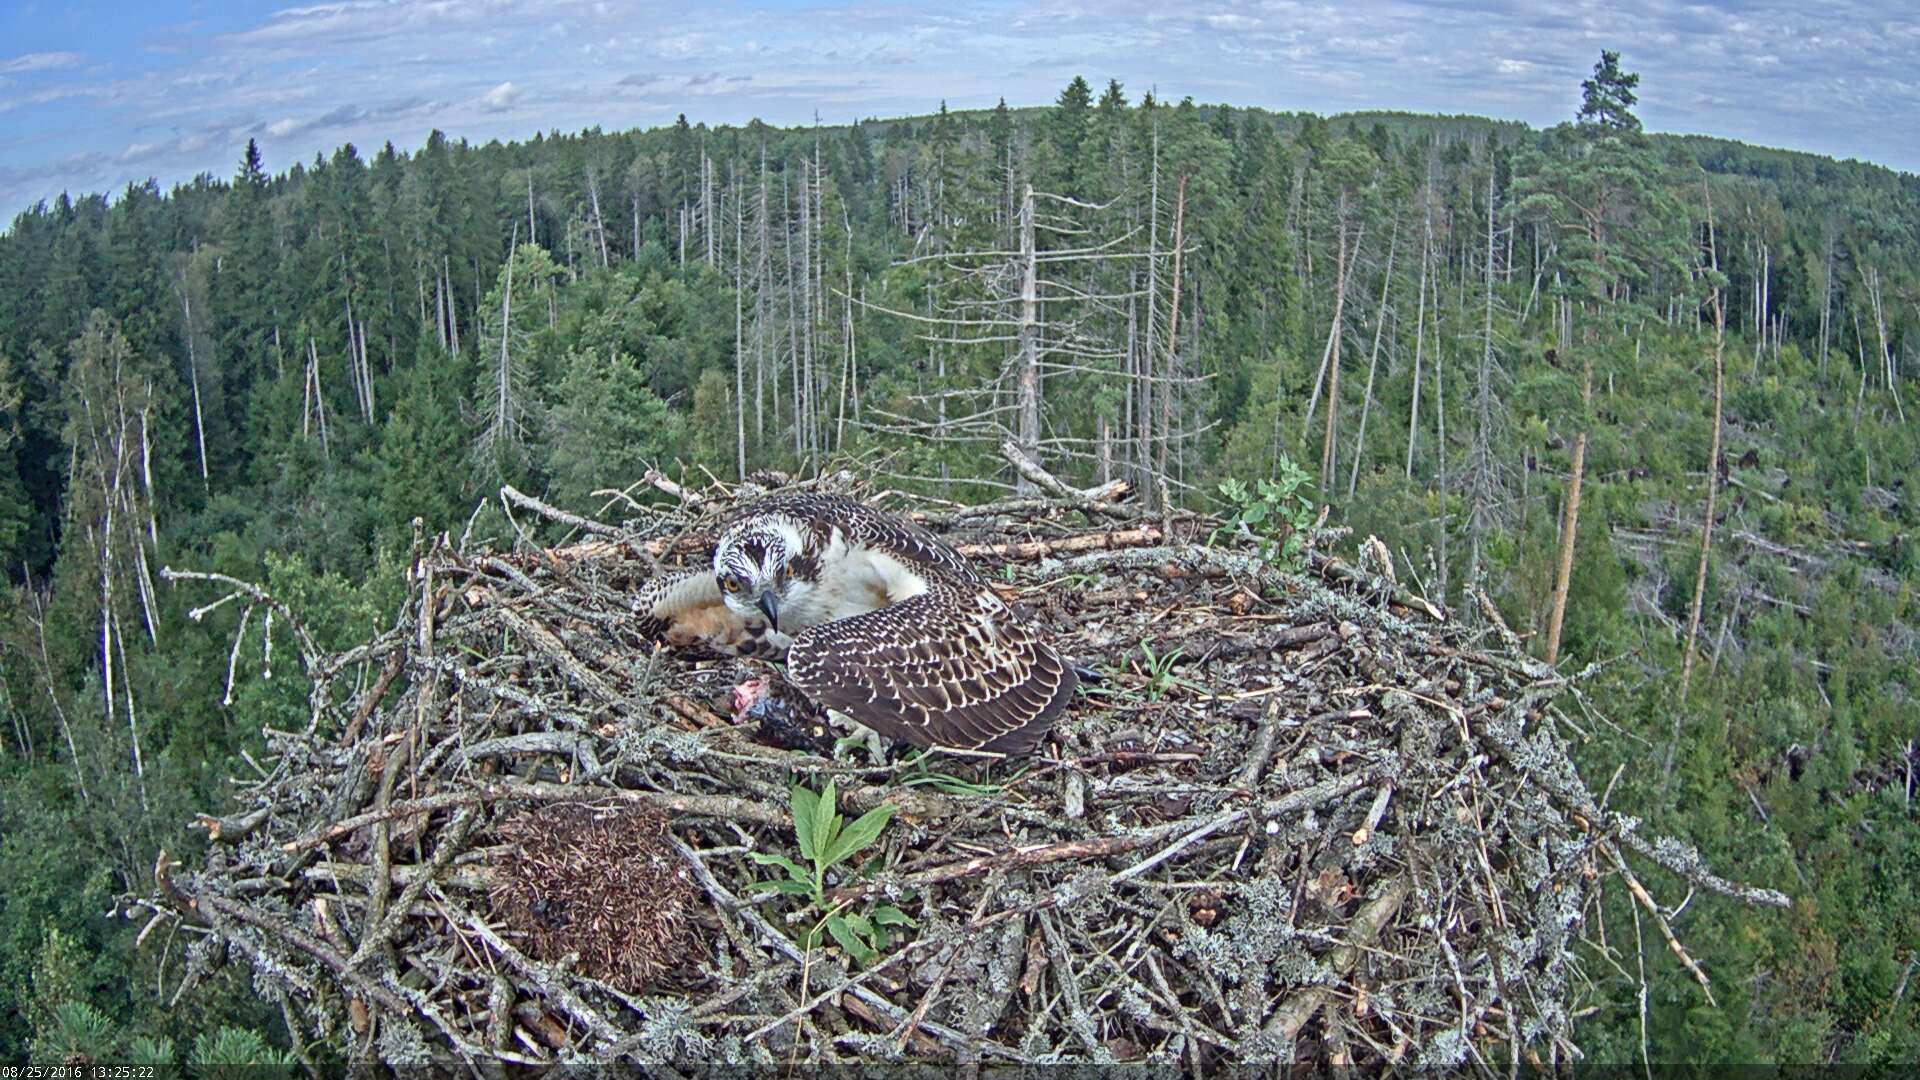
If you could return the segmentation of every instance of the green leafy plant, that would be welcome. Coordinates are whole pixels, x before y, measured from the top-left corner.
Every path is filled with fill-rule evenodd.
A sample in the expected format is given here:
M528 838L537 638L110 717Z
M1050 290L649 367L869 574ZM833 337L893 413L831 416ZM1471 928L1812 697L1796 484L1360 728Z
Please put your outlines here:
M1283 454L1276 465L1276 477L1257 479L1251 487L1242 480L1232 479L1221 482L1217 489L1234 510L1227 522L1209 536L1209 544L1217 542L1223 534L1251 537L1256 543L1264 559L1297 568L1304 550L1304 534L1313 524L1316 506L1306 493L1311 487L1311 477L1296 463Z
M986 779L968 780L947 772L934 770L933 763L937 758L936 751L924 750L907 759L899 781L902 786L927 786L946 794L962 796L989 797L998 795L1025 775L1030 766L1023 762L1016 766L1003 783L996 783ZM996 765L990 763L985 767L989 776Z
M1142 640L1140 648L1145 660L1143 672L1147 679L1146 692L1148 702L1158 702L1176 688L1183 688L1204 692L1205 688L1190 680L1174 675L1174 666L1184 653L1184 646L1179 646L1165 653L1156 653L1150 641Z
M831 938L862 966L872 963L891 943L888 927L915 926L915 921L891 904L876 904L863 913L852 910L850 902L830 902L825 892L828 872L847 863L877 840L896 807L884 803L849 823L838 811L836 786L830 781L819 794L797 783L790 787L790 803L800 855L810 865L804 866L783 855L756 852L749 855L757 864L778 866L787 872L787 879L755 882L749 888L806 898L818 917L802 936L801 947L811 950L819 944L823 933Z

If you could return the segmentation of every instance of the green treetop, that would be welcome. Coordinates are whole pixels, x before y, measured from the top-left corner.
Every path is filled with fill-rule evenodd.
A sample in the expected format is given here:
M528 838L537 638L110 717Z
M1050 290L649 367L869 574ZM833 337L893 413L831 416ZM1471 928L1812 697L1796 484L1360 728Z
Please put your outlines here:
M1622 71L1619 66L1620 55L1617 51L1603 50L1600 61L1595 65L1593 77L1582 82L1583 101L1578 117L1579 123L1616 131L1637 132L1641 130L1641 123L1631 110L1638 100L1634 90L1639 81L1639 74Z

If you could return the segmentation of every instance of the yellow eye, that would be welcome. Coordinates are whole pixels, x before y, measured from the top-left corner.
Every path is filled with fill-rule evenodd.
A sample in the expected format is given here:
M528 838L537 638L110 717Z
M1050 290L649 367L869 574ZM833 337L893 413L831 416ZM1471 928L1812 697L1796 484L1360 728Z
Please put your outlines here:
M721 586L725 591L730 593L739 591L741 584L739 579L730 576L720 577L719 582Z

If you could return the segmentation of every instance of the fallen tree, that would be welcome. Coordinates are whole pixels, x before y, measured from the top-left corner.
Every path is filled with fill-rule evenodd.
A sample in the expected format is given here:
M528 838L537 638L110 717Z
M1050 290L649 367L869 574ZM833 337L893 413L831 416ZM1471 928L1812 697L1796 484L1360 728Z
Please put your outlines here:
M247 962L315 1056L391 1061L1190 1061L1335 1059L1360 1064L1570 1062L1582 1057L1572 1014L1597 956L1588 928L1604 888L1623 888L1711 999L1711 986L1651 894L1662 882L1785 907L1784 895L1722 880L1682 843L1648 837L1589 790L1565 752L1578 681L1524 655L1488 604L1474 628L1387 577L1310 548L1299 572L1206 540L1218 523L1191 516L1137 517L1115 485L958 510L865 493L923 521L989 568L998 588L1102 679L1087 686L1042 753L1024 764L950 757L843 760L767 745L729 714L732 687L761 670L739 660L674 656L639 636L631 601L648 576L700 558L718 520L770 484L692 491L676 487L676 503L620 527L563 514L509 488L506 508L593 535L590 541L466 550L445 541L419 544L394 628L336 656L302 645L314 690L304 730L266 732L273 756L230 805L200 818L212 844L191 869L161 857L149 917L191 929L183 991L229 955ZM784 858L805 876L789 784L817 793L832 783L848 819L886 804L892 815L858 859L829 860L815 887L771 885ZM248 603L279 605L259 587L225 580Z

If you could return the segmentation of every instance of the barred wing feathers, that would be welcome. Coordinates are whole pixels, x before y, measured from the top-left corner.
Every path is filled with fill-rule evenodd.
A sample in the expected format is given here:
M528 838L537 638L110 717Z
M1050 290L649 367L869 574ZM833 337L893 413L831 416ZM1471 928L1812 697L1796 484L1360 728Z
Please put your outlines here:
M811 698L887 736L922 746L943 746L1020 755L1031 753L1069 702L1078 681L1072 668L987 590L968 592L947 588L808 630L798 637L789 655L788 679Z

